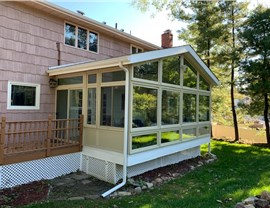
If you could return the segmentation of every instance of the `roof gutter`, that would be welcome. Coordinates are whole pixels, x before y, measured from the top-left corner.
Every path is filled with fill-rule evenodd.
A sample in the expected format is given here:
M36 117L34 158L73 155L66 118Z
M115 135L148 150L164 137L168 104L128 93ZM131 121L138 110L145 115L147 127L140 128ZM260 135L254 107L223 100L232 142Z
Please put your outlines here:
M122 62L119 62L119 67L123 70L125 71L125 109L124 128L124 133L123 160L123 178L122 182L111 189L103 193L101 196L105 198L106 197L112 193L125 185L127 181L127 164L128 150L127 145L128 147L128 138L129 116L128 118L129 112L129 83L129 70L122 65Z

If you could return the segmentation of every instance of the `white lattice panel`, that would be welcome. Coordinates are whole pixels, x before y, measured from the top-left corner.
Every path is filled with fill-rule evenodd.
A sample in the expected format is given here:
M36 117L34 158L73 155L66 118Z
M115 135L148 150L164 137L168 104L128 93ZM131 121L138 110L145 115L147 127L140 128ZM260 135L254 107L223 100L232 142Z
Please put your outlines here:
M143 173L157 168L177 163L181 161L196 157L200 155L200 149L201 148L197 147L195 148L194 148L177 153L163 157L136 165L128 167L127 172L128 177L132 177ZM119 171L121 171L117 169L117 173Z
M38 180L45 179L50 179L66 174L77 171L80 167L80 153L72 153L74 154L69 154L52 157L36 160L25 162L7 165L0 166L0 189L13 187L17 185L23 184Z
M117 182L116 179L116 164L111 162L95 158L89 156L83 155L82 162L82 171L86 172L86 173L95 177L101 180L111 183L115 184Z

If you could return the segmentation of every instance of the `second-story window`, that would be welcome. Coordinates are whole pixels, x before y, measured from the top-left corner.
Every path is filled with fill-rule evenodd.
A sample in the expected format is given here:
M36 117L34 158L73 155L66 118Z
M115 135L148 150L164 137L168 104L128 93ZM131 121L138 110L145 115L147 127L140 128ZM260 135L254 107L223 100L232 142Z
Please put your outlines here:
M94 32L88 30L69 23L65 23L65 44L68 45L83 49L87 50L98 53L98 34Z
M136 46L133 46L132 44L131 49L131 54L134 54L143 52L143 49Z

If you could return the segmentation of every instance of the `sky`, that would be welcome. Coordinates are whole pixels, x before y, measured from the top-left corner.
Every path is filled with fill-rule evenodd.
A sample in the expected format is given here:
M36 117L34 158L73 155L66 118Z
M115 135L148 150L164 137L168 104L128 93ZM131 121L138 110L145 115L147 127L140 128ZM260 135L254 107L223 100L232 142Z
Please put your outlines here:
M86 16L99 22L106 22L106 24L113 27L117 24L118 29L123 29L125 32L149 42L159 46L161 46L161 35L165 30L170 29L174 35L173 42L173 46L183 45L185 43L177 39L178 34L177 31L186 25L176 20L173 21L168 15L165 9L161 12L157 13L153 16L154 11L148 11L144 13L139 10L130 4L131 0L76 0L48 0L51 2L65 8L75 12L79 10L85 13L85 17ZM251 4L250 8L255 7L258 3L262 3L266 6L270 6L270 0L250 0Z

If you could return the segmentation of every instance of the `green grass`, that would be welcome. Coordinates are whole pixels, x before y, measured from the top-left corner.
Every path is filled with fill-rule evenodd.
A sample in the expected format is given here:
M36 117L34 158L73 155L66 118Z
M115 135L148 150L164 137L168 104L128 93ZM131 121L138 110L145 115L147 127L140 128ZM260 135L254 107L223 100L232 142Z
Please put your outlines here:
M198 168L181 178L176 179L153 189L149 191L145 191L138 195L125 197L114 199L87 200L79 201L59 201L33 205L28 207L34 208L39 207L43 208L48 207L61 207L70 208L78 207L82 208L91 207L112 207L115 205L118 207L155 208L173 208L177 207L182 208L213 208L234 207L236 203L250 196L259 194L262 190L266 190L270 191L270 149L240 144L232 144L224 142L213 141L211 144L212 149L212 153L217 155L218 160L213 163ZM202 152L206 152L208 146L202 146Z

